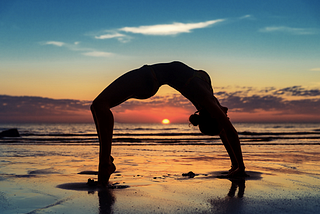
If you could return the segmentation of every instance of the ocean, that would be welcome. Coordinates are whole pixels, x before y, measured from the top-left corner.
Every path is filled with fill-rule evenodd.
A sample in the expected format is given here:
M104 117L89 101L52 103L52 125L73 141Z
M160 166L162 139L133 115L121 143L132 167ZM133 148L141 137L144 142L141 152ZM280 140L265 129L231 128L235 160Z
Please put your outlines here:
M222 145L218 136L207 136L200 133L197 127L187 124L149 124L127 123L115 123L113 141L113 145ZM39 124L35 123L25 124L0 124L0 132L12 128L17 128L21 137L10 137L0 138L0 144L20 144L59 145L99 145L94 123L73 123L69 124L65 123L47 123ZM320 123L233 123L238 132L240 140L242 145L320 145Z
M247 173L250 177L235 179L222 179L218 178L230 169L230 159L219 137L202 135L197 128L186 124L133 124L115 123L112 152L117 169L110 178L111 189L92 186L86 184L89 178L97 181L97 175L89 175L81 172L97 171L99 162L99 143L93 123L81 124L45 124L0 124L0 131L17 128L21 136L0 138L0 214L23 213L222 213L320 213L320 123L233 123L238 131ZM193 171L194 177L184 176Z

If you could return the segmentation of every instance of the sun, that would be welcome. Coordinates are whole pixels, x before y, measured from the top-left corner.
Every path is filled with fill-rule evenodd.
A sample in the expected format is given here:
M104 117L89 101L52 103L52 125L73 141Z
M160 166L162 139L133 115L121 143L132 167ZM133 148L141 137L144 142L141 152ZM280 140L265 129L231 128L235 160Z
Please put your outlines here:
M168 119L163 119L162 122L162 124L169 124L170 122L170 120Z

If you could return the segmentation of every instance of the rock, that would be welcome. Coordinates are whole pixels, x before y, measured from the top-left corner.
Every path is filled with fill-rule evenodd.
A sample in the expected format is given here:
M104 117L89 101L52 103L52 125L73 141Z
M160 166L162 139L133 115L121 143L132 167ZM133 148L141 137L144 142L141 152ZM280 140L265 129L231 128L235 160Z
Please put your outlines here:
M10 129L0 132L0 138L5 137L20 137L20 135L17 129L15 128L11 129Z
M87 185L92 186L97 186L98 184L98 182L96 181L93 180L95 179L91 179L89 178L87 182Z
M188 176L189 178L193 178L197 175L191 171L187 173L183 173L182 176Z

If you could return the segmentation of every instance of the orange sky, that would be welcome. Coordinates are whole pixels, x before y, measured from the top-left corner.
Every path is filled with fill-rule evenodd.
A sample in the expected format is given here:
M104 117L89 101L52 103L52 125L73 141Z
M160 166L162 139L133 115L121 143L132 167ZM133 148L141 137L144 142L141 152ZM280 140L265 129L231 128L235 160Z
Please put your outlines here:
M142 108L131 110L127 110L123 112L118 113L114 113L115 120L118 122L128 122L132 123L136 122L147 123L161 123L163 119L169 119L171 123L188 123L188 119L190 115L190 112L182 108L176 108L172 107L164 108L148 108L140 107Z

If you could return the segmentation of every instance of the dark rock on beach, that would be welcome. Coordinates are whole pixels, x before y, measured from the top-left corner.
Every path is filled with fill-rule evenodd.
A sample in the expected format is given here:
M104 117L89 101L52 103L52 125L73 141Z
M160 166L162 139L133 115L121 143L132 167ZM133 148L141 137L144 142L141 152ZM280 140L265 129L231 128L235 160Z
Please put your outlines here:
M5 137L20 137L20 135L17 129L15 128L11 129L10 129L0 132L0 138Z
M197 175L191 171L187 173L183 173L182 176L185 176L191 178L193 178Z

